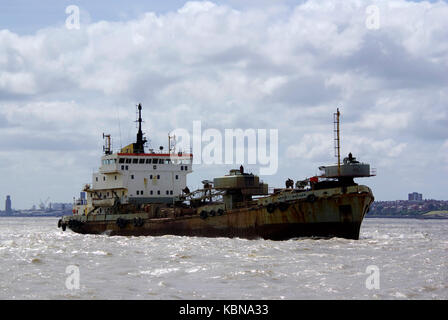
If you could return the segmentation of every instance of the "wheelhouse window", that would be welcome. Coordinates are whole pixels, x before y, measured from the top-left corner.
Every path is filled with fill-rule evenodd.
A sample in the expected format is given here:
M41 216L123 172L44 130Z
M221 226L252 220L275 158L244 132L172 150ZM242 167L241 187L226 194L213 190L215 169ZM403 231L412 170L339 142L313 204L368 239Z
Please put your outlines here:
M126 164L130 164L132 161L132 159L128 158L126 160Z
M133 160L132 158L132 163L135 164L137 164L139 160L140 159L135 158Z
M139 162L140 164L144 164L145 163L145 159L140 159Z
M146 159L146 164L150 164L152 161L152 159Z
M120 158L119 161L120 164L125 163L125 159L124 158Z

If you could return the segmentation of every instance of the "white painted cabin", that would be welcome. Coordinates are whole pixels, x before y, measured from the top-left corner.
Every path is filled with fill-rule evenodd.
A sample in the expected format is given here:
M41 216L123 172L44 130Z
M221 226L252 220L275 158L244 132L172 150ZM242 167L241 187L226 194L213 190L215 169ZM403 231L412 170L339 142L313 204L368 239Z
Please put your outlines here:
M75 201L73 211L74 215L111 213L115 203L137 205L155 203L162 203L166 204L173 203L176 197L180 196L187 185L187 174L192 173L192 163L193 155L189 153L152 153L145 153L145 146L146 141L141 130L141 107L139 103L139 119L139 130L137 134L137 141L125 147L118 153L111 152L110 135L102 135L106 138L105 153L101 159L101 165L98 172L93 174L92 183L85 186L80 198Z
M121 204L173 203L175 197L180 196L187 185L187 174L192 172L192 154L173 154L151 153L145 154L117 153L103 156L101 160L101 165L98 172L93 174L91 187L86 189L86 200L79 199L75 205L76 214L86 214L86 207L89 212L94 207L100 207L93 213L104 213L103 207L112 207L117 196Z

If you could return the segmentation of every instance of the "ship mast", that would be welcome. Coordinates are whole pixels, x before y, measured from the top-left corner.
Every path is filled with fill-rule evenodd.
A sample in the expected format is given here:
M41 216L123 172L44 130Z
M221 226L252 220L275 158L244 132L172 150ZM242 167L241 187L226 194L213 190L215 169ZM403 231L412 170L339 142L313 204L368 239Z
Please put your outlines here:
M334 114L334 133L335 153L336 158L337 156L338 162L338 176L342 175L341 174L341 170L340 165L341 167L340 160L340 115L339 108L337 108L337 112L335 113Z
M147 141L144 137L143 139L143 133L141 127L142 120L141 113L142 107L140 103L138 105L138 120L135 122L138 122L139 129L137 135L137 140L135 144L134 151L134 153L144 153L144 146Z
M108 134L107 135L103 133L103 139L105 139L105 145L103 147L103 151L105 154L106 155L110 155L112 154L111 141L111 136L112 135Z

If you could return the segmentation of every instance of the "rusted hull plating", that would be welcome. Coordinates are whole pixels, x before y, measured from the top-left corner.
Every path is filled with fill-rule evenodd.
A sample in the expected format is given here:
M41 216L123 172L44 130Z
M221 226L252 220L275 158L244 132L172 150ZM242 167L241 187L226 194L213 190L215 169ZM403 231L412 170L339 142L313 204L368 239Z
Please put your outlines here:
M205 218L201 218L198 214L174 218L167 218L149 219L147 213L138 213L92 217L78 216L64 217L61 222L75 232L85 234L100 234L130 236L155 236L170 235L208 237L236 237L250 239L256 239L285 240L300 237L339 237L351 239L358 239L362 221L370 206L373 201L373 196L369 189L369 192L348 193L335 196L318 198L311 201L305 199L289 202L281 206L277 205L273 211L265 206L254 207L227 211L223 214ZM121 223L117 223L118 218Z

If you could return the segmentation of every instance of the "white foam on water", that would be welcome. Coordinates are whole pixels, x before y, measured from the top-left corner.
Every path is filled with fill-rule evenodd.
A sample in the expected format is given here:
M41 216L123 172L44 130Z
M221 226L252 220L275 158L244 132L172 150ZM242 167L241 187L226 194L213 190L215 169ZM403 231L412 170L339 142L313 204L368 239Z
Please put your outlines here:
M426 221L398 219L365 219L362 226L360 240L303 238L281 241L166 236L160 237L112 237L105 235L80 235L70 231L62 232L56 227L58 219L48 218L29 219L19 218L0 218L0 257L2 264L0 271L0 299L170 299L175 298L183 299L448 299L448 293L448 238L447 234L448 220ZM71 292L65 287L67 266L78 266L80 276L80 289ZM366 268L373 265L378 267L380 274L380 289L366 289Z

